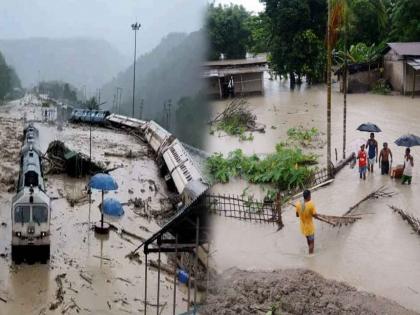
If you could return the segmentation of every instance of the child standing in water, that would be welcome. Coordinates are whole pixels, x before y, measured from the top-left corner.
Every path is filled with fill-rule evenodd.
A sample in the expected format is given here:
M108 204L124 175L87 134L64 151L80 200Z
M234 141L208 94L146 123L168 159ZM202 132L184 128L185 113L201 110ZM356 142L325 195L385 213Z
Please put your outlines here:
M365 146L364 143L361 147L360 152L359 150L357 158L359 161L359 171L360 179L366 180L367 160L367 154L365 150Z

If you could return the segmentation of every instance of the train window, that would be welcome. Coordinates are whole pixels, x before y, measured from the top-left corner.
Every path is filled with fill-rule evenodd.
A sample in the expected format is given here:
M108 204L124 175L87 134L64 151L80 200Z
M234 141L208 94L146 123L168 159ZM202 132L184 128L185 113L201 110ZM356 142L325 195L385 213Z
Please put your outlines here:
M33 206L32 211L32 221L38 223L43 223L48 221L48 211L46 207L44 206Z
M28 223L30 220L30 207L28 206L18 206L15 208L14 219L15 223Z
M27 171L25 174L25 181L24 183L25 187L29 187L32 185L33 187L37 187L39 184L38 178L38 174L34 171Z

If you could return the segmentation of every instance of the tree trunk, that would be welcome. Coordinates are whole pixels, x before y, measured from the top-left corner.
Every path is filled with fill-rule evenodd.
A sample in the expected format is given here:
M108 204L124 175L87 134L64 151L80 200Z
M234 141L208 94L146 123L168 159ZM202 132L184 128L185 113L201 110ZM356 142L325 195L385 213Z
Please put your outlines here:
M296 79L294 74L292 71L289 75L290 79L290 88L293 89L294 89L296 83Z
M331 41L331 31L330 27L331 21L331 0L328 0L328 8L327 31L327 168L331 176L331 117L331 61L332 56Z
M343 159L347 158L346 157L346 135L347 103L347 90L348 70L347 49L347 21L345 21L344 47L345 55L344 65L343 82Z

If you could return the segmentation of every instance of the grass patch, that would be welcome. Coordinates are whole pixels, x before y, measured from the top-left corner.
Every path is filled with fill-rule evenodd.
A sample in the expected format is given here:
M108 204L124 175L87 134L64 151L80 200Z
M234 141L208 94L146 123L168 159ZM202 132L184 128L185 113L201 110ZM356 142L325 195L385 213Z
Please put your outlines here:
M303 188L313 177L315 170L309 166L317 163L317 156L310 154L303 154L299 148L293 148L287 147L281 143L276 145L276 149L274 153L269 154L265 158L261 158L256 155L247 156L243 154L242 150L238 149L231 152L225 157L219 153L213 154L207 161L207 167L210 175L214 181L222 183L227 183L231 177L240 177L245 179L254 184L270 184L274 185L281 190L288 190L298 187Z

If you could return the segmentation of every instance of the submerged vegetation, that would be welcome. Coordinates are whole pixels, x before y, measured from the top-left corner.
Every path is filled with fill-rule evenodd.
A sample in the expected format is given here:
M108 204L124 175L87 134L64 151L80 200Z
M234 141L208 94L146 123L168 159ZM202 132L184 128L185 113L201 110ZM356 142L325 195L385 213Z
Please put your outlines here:
M252 131L263 131L265 127L263 126L258 126L256 121L256 117L247 107L247 102L243 99L233 99L231 103L227 106L225 110L216 116L210 123L210 124L214 126L216 130L223 131L227 134L233 136L239 136L240 141L253 140ZM250 131L250 133L246 135L246 131ZM213 135L214 130L210 131Z
M298 187L303 188L312 178L316 169L309 167L317 163L317 157L312 154L305 154L298 148L291 148L282 143L276 145L276 151L262 158L256 155L247 156L239 149L230 152L226 158L221 153L216 153L207 160L207 166L210 174L216 182L227 183L231 177L240 177L245 179L252 183L259 184L272 184L281 190L286 190Z
M304 128L303 126L299 126L299 127L288 128L287 134L290 140L295 141L302 145L302 146L306 146L311 143L314 139L316 137L320 134L319 133L318 129L313 127L309 129Z

